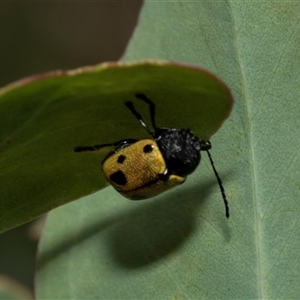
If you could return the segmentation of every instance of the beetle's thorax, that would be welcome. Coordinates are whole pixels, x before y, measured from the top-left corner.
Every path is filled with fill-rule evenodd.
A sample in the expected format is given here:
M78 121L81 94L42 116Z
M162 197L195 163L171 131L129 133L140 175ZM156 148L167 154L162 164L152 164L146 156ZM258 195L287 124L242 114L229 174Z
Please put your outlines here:
M201 146L201 142L197 136L188 128L182 129L175 129L161 128L155 133L154 137L166 162L169 174L174 174L182 176L186 176L192 173L196 168L200 162L201 155L200 154Z

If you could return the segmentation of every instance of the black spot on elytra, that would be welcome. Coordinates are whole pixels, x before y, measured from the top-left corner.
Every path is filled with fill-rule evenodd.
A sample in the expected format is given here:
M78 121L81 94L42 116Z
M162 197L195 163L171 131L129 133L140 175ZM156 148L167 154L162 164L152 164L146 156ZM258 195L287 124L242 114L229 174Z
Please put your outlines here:
M153 145L148 144L144 146L143 151L145 153L149 153L153 151Z
M122 164L126 158L124 155L120 155L117 160L118 163Z
M127 181L126 177L123 172L119 170L114 173L110 175L110 180L115 183L119 185L124 185L128 182Z

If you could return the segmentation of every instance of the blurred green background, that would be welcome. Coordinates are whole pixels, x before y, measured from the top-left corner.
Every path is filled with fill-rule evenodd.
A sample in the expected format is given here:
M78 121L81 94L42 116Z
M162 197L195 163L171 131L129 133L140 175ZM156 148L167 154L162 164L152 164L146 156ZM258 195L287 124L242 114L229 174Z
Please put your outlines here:
M127 44L137 23L138 15L142 5L142 0L126 1L113 2L29 2L25 1L11 2L0 2L0 87L17 80L30 75L58 69L71 69L87 65L94 65L106 61L114 61L119 59L123 54ZM0 274L13 278L32 290L35 267L35 257L39 232L43 221L39 223L30 223L0 235Z

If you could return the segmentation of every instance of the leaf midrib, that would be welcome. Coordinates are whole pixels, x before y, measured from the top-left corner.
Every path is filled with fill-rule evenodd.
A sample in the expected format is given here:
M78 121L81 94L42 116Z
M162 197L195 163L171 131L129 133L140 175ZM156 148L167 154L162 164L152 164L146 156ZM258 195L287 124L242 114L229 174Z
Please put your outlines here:
M233 12L231 8L231 1L228 1L228 4L231 16L232 21L233 41L235 49L237 65L239 67L239 71L241 80L241 98L244 102L246 111L245 112L245 120L246 126L249 130L249 145L250 143L249 152L249 156L252 163L252 173L251 171L252 179L252 200L257 199L257 191L256 189L257 185L257 181L255 169L256 169L255 161L255 153L252 142L254 139L252 135L251 126L248 103L246 100L244 73L240 63L240 57L237 45L237 35L234 16ZM261 227L261 221L259 217L259 213L257 203L258 202L254 201L254 224L255 228L254 233L255 233L256 249L256 265L257 271L256 275L257 281L257 299L266 299L265 294L263 282L263 275L261 254L262 250Z

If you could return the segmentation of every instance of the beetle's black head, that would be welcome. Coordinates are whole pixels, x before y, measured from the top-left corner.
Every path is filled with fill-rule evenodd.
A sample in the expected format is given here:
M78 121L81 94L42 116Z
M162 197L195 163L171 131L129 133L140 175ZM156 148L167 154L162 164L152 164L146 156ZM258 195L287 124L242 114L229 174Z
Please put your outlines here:
M189 128L183 129L166 129L162 128L157 131L154 135L154 139L155 139L165 160L169 174L175 174L181 176L186 176L192 173L196 169L200 162L201 156L199 151L210 149L210 143L200 140Z
M162 128L157 127L155 123L155 106L153 102L142 93L139 93L135 96L148 104L150 109L150 114L152 125L154 132L149 129L142 117L136 110L132 102L125 102L125 104L136 118L138 119L140 123L156 141L165 160L168 172L168 174L174 174L185 177L190 174L196 169L200 162L201 157L200 152L202 150L207 150L211 148L210 143L199 139L190 129Z

